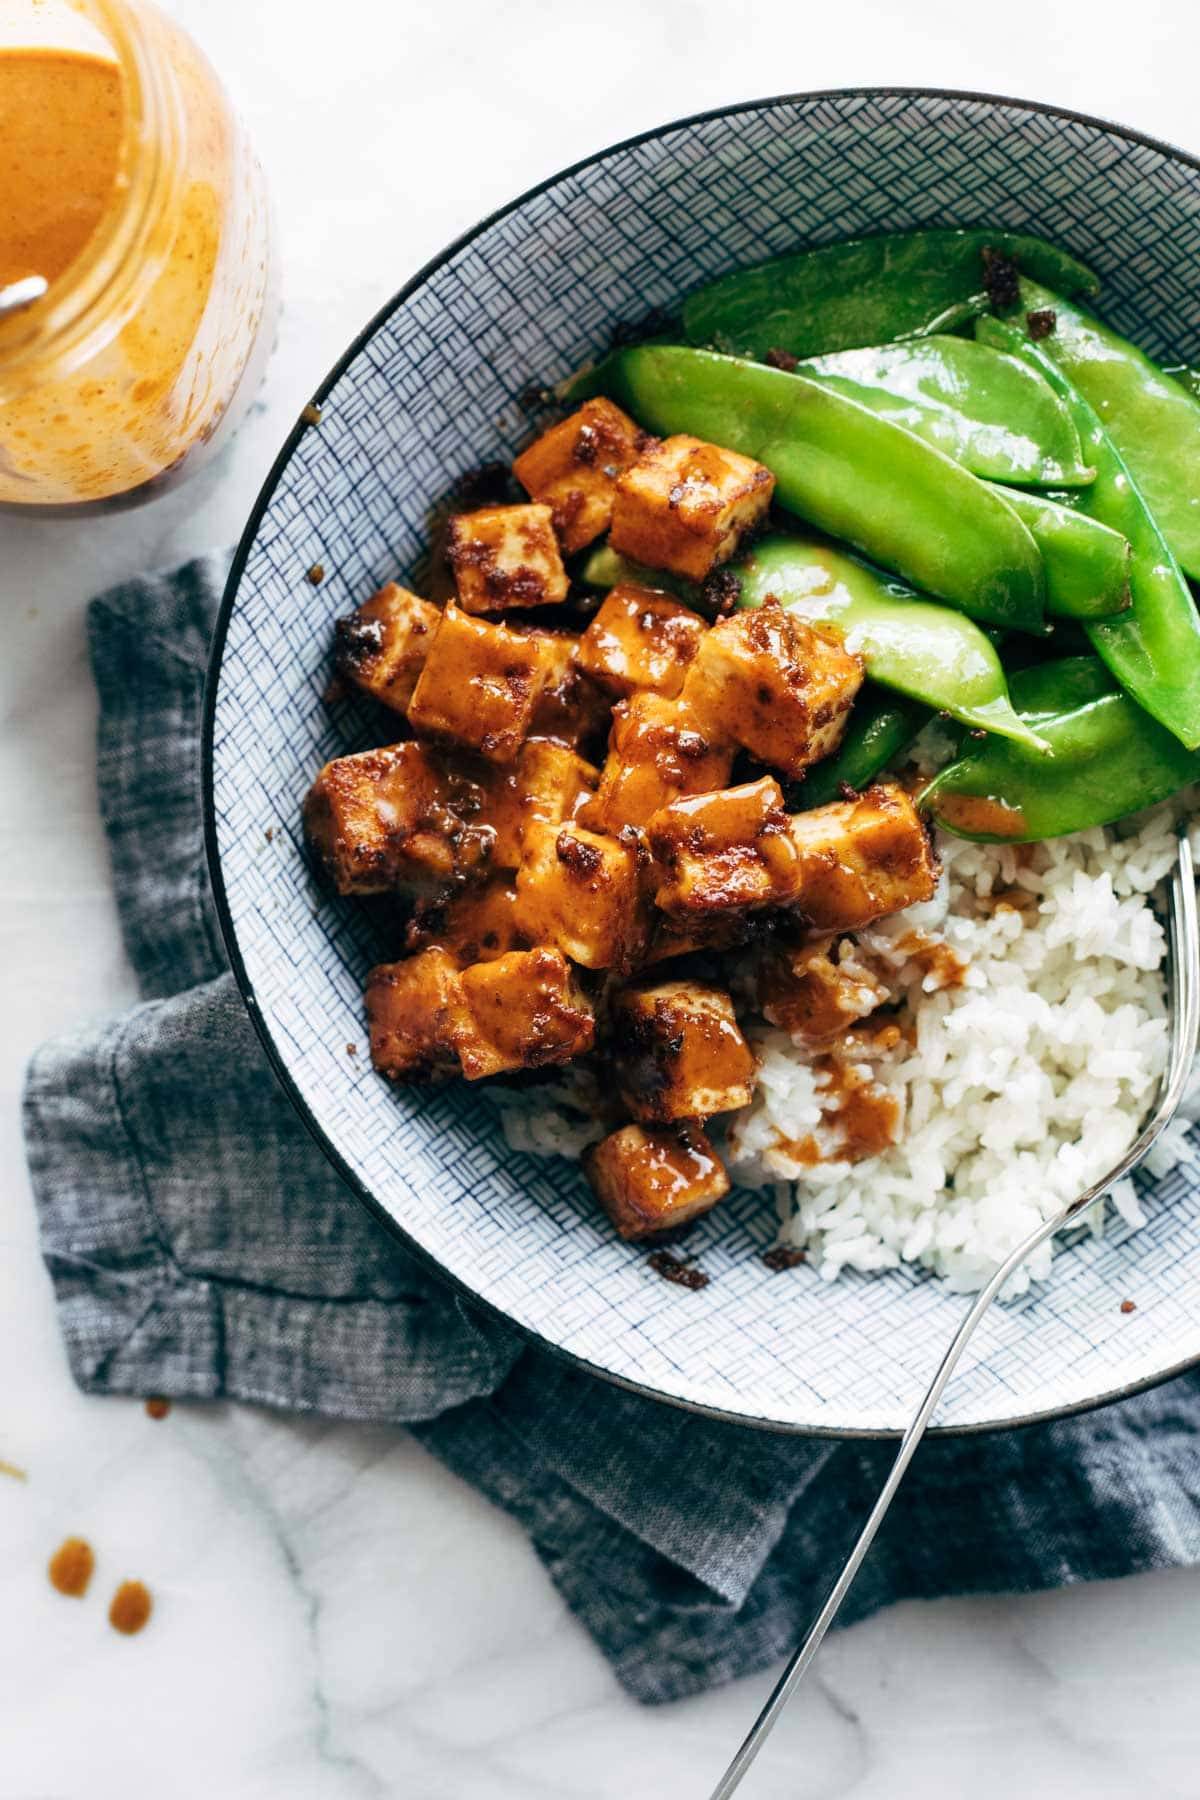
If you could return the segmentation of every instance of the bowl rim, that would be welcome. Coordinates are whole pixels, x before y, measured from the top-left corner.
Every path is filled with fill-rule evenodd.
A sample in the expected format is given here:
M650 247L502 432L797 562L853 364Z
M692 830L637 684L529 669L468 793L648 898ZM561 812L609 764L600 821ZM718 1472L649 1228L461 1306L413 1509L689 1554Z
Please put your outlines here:
M837 1440L900 1440L906 1427L839 1427L779 1422L683 1398L604 1368L520 1323L449 1270L405 1229L350 1165L307 1104L266 1021L242 956L221 865L215 803L215 723L226 641L246 565L281 478L311 423L298 416L270 467L248 515L232 559L213 630L205 676L201 728L201 784L204 847L218 924L238 990L276 1077L305 1127L352 1195L409 1254L487 1318L554 1359L626 1392L718 1422L784 1436ZM541 179L470 226L432 256L368 319L310 396L310 405L319 407L379 329L453 257L504 218L563 181L610 158L675 131L719 119L821 100L936 99L1031 112L1062 122L1084 124L1100 132L1145 147L1200 173L1200 155L1106 118L1046 102L974 90L906 85L867 85L787 92L704 109L660 123L604 146ZM984 1422L930 1426L927 1434L950 1438L1019 1430L1079 1416L1149 1391L1200 1366L1200 1347L1195 1353L1168 1367L1080 1401Z

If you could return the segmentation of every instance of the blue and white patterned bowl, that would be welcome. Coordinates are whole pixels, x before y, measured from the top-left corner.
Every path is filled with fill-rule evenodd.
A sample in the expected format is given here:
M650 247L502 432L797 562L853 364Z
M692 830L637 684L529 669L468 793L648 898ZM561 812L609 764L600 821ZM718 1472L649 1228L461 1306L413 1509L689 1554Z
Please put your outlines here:
M907 91L852 91L769 100L667 126L592 158L532 191L458 241L409 283L352 347L320 392L321 428L297 428L270 476L239 550L216 638L205 744L210 857L229 950L247 1002L286 1088L353 1191L464 1288L547 1345L614 1379L675 1402L782 1429L842 1433L900 1429L964 1303L912 1270L824 1285L809 1269L771 1275L759 1261L775 1230L771 1199L743 1192L701 1223L690 1242L714 1280L700 1293L665 1284L600 1219L577 1167L509 1152L488 1104L467 1085L394 1093L345 1045L363 1039L362 984L376 951L366 915L352 904L317 904L303 861L299 814L305 787L327 757L369 742L365 715L332 717L323 702L333 620L422 556L428 508L457 474L489 458L511 458L529 432L515 397L530 380L556 381L628 323L724 270L808 243L923 224L1000 226L1037 232L1064 245L1101 271L1106 315L1158 355L1200 359L1200 165L1177 152L1098 121L989 97ZM977 1428L1065 1412L1154 1381L1200 1357L1200 1191L1180 1174L1142 1184L1149 1225L1062 1252L1052 1282L990 1316L939 1417L950 1428ZM304 575L318 561L329 573L315 590Z

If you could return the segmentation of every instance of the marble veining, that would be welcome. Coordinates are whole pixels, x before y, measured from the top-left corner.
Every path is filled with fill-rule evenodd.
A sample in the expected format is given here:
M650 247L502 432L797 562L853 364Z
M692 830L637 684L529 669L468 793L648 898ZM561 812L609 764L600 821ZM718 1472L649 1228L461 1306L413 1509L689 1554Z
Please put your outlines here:
M0 521L0 595L6 627L0 687L0 1458L28 1471L25 1482L0 1472L0 1800L580 1800L701 1800L765 1693L766 1676L653 1713L629 1703L514 1527L401 1434L222 1407L179 1407L156 1423L135 1402L85 1400L69 1383L37 1250L17 1127L21 1067L40 1037L127 1005L134 993L116 930L94 790L94 707L83 644L83 602L97 585L232 540L289 422L344 343L407 274L482 213L595 147L672 115L778 89L888 82L992 89L1095 111L1197 148L1192 74L1200 26L1165 0L1129 9L1094 0L1085 23L1034 0L1012 0L1003 19L944 0L923 0L918 15L866 0L819 12L770 2L747 33L713 0L612 0L604 11L465 3L456 10L343 0L336 29L317 0L176 0L237 91L273 176L286 263L286 312L267 390L231 452L188 488L142 512L97 522ZM834 1639L743 1790L752 1800L1074 1800L1192 1800L1200 1790L1200 1571L1028 1598L906 1605ZM44 1571L58 1542L77 1532L94 1544L98 1566L85 1600L57 1596ZM156 1609L142 1635L118 1638L104 1616L117 1583L145 1579Z

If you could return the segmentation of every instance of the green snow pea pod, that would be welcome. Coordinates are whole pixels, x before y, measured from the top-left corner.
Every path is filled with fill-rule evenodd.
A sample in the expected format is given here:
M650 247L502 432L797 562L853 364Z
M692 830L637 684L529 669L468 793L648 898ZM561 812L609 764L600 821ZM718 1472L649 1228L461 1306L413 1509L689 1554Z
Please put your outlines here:
M1175 557L1187 573L1200 579L1200 403L1139 349L1096 318L1034 283L1021 281L1021 309L1054 311L1055 329L1039 343L1094 410L1143 495Z
M604 542L590 549L579 576L587 586L607 590L621 582L630 582L672 594L686 604L695 606L702 600L699 584L665 570L651 568L621 554Z
M962 756L942 770L925 789L920 803L939 826L957 835L987 841L1037 841L1104 824L1163 799L1200 778L1200 753L1188 750L1113 683L1098 659L1082 657L1018 672L1010 679L1013 702L1053 747L1050 759L1030 752L1022 744L998 739L967 745Z
M777 501L830 534L846 540L917 587L988 623L1028 630L1041 628L1044 587L1043 563L1029 532L998 493L915 436L813 378L702 350L656 345L619 350L590 372L576 392L603 393L624 406L646 428L660 434L689 433L757 459L775 474Z
M682 309L687 340L761 358L772 347L803 357L945 329L962 318L964 301L985 308L983 250L1002 252L1035 278L1068 293L1098 294L1099 284L1092 272L1062 251L1038 238L998 231L941 229L854 239L780 258L730 273L689 296Z
M800 372L817 376L925 439L980 477L1035 486L1068 487L1088 485L1095 473L1083 460L1078 432L1068 408L1037 373L1020 359L968 338L933 335L901 343L838 352L802 362Z
M992 642L973 622L953 610L921 599L908 588L855 557L814 539L770 534L733 565L741 583L740 606L753 608L772 597L807 621L835 626L852 652L861 655L867 674L876 682L936 710L944 710L969 727L1012 736L1038 751L1042 746L1038 735L1019 719L1010 702L1004 672Z
M1128 610L1132 602L1130 587L1131 546L1125 536L1075 507L1065 506L1044 495L1005 489L1004 497L1027 526L1042 556L1045 570L1047 611L1056 615L1079 618L1103 618Z
M1126 691L1189 749L1200 747L1200 621L1187 583L1145 498L1097 415L1040 343L1031 342L1012 326L994 319L980 319L975 330L985 341L1011 348L1043 371L1072 405L1087 457L1097 466L1097 480L1079 495L1078 509L1123 534L1131 544L1130 586L1133 603L1128 611L1112 619L1084 622L1090 641Z
M1180 385L1196 400L1200 400L1200 367L1181 365L1164 365L1162 372Z
M931 708L867 681L857 695L842 742L834 755L813 766L805 775L800 798L804 807L820 806L841 798L844 786L860 791L907 749L931 717Z

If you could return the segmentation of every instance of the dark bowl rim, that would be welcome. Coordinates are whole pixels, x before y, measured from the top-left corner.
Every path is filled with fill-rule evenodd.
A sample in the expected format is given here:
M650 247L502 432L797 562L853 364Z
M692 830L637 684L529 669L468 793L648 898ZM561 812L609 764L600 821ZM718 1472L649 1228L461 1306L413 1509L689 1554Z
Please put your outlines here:
M228 629L248 558L285 468L311 425L301 417L294 424L264 479L234 553L214 627L206 674L202 714L201 769L204 844L216 913L237 987L276 1076L307 1130L350 1191L403 1248L477 1310L531 1346L585 1374L646 1399L722 1423L789 1436L828 1439L899 1440L904 1428L847 1428L790 1424L687 1400L601 1367L544 1337L481 1296L413 1238L353 1170L307 1105L265 1020L243 960L223 878L217 838L214 760L216 708ZM1101 117L1039 101L972 90L887 85L833 88L786 93L706 109L650 127L593 152L539 181L461 233L426 262L369 319L312 394L310 405L320 405L382 325L455 255L504 218L559 183L639 145L707 121L822 100L904 98L942 100L1036 113L1060 122L1084 124L1107 135L1151 149L1200 173L1200 158L1165 141ZM1200 1365L1200 1347L1194 1355L1139 1380L1074 1403L987 1422L929 1426L928 1436L961 1437L1022 1429L1079 1416L1148 1391Z

